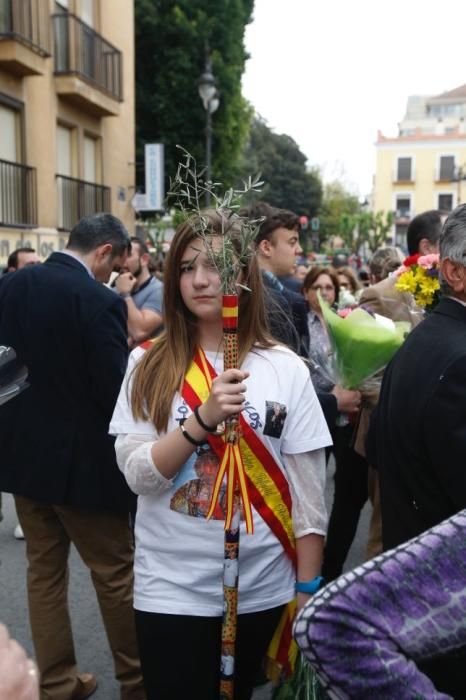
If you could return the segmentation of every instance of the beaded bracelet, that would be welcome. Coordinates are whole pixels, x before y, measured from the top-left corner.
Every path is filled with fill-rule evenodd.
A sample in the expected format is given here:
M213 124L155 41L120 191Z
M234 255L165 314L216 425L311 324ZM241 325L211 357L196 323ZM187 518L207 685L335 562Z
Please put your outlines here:
M200 406L195 406L193 412L196 419L199 424L206 432L213 433L217 431L217 426L212 427L207 425L202 419L199 413L199 410Z
M185 419L183 419L179 424L180 429L185 439L193 445L197 447L203 445L205 442L205 440L198 441L193 438L189 433L184 426L184 423Z

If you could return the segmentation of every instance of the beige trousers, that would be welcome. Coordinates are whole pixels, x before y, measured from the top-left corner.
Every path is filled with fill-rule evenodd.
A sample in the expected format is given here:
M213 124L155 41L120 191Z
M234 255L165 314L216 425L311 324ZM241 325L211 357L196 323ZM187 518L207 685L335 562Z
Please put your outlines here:
M116 676L121 688L121 700L145 700L137 646L132 603L133 583L133 544L128 515L94 512L71 507L50 505L15 496L18 517L25 535L28 564L27 580L30 622L37 663L41 674L41 700L71 700L78 685L76 660L67 599L68 579L68 559L71 541L75 546L90 571L114 661Z

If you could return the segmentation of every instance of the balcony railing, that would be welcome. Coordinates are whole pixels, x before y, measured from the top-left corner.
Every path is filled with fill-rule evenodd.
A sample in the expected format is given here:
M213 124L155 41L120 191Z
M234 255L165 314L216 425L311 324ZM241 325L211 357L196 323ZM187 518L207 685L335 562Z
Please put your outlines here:
M122 54L93 29L71 13L59 13L52 16L54 27L54 45L55 75L78 75L118 100L122 100Z
M41 56L46 56L50 55L49 8L47 0L0 0L0 39L12 38L25 44Z
M36 169L31 167L0 159L0 226L37 226L37 221Z
M103 212L110 212L111 202L111 188L65 176L57 175L58 197L58 217L59 221L58 228L64 230L71 230L81 217Z

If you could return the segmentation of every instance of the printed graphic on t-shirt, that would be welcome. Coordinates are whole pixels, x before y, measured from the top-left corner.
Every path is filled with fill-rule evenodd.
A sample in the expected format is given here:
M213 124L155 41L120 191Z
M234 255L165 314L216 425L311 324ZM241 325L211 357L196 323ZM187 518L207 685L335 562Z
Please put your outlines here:
M205 518L209 510L215 481L219 467L219 460L208 444L197 450L183 466L174 481L172 488L175 492L170 501L170 508L174 511L195 517ZM226 486L222 485L218 501L212 517L219 520L225 520L226 508L225 504Z
M171 487L172 495L169 508L173 511L199 518L206 518L209 511L215 482L220 464L219 459L207 442L195 451L182 467L175 478ZM217 503L211 518L218 520L225 520L226 514L226 483L224 482L221 487ZM247 409L242 413L254 430L261 426L260 416L256 409L248 401ZM177 414L176 419L178 423L186 419L190 412L184 400L177 407ZM241 519L244 520L244 515L241 511Z
M280 438L282 433L287 413L287 407L283 404L273 401L266 401L266 413L265 424L263 434L275 438Z

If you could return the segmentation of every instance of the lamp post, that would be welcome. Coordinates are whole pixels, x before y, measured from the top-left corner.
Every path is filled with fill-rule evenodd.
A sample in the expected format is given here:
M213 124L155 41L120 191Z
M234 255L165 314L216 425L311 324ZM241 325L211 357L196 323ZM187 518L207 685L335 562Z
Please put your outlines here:
M205 69L198 81L198 91L202 101L206 114L206 145L205 149L206 167L206 181L208 184L211 180L212 141L212 114L218 109L220 98L216 85L216 81L213 75L210 59L207 55ZM205 198L206 202L206 206L210 206L210 192L206 190Z

